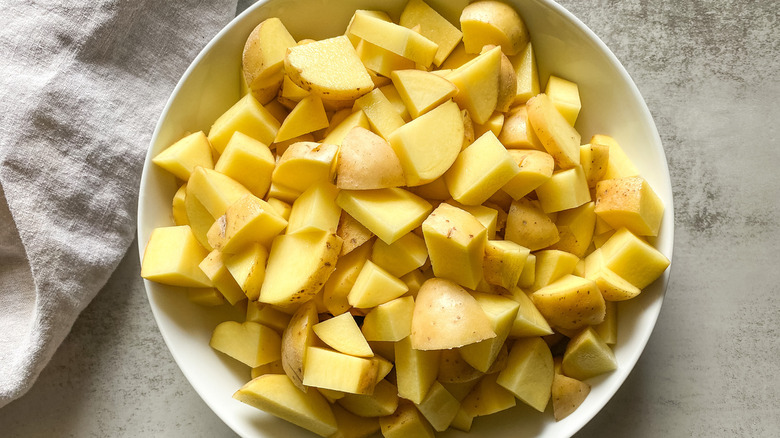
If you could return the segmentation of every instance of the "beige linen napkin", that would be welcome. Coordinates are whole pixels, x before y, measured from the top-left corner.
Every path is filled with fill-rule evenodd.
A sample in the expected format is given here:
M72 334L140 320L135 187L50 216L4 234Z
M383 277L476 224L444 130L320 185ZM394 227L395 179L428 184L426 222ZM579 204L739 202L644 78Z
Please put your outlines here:
M156 120L178 79L198 52L236 13L236 0L193 1L119 0L0 0L0 163L0 408L27 391L70 329L77 316L103 286L133 240L138 186L142 163Z

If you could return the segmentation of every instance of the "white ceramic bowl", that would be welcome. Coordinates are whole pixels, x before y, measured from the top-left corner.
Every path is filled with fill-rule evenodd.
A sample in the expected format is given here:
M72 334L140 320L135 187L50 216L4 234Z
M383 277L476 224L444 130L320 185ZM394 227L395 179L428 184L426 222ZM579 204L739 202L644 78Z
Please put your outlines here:
M384 9L397 18L406 0L341 0L337 2L322 0L261 0L230 23L204 48L180 80L158 122L144 167L139 199L138 226L139 251L142 255L153 227L172 225L171 200L176 188L175 179L151 163L151 158L188 131L208 130L212 122L239 98L240 57L245 39L256 24L268 17L279 17L296 38L322 38L342 34L354 9ZM652 118L639 92L624 68L598 37L576 18L556 3L546 0L516 0L511 2L521 14L529 28L540 68L542 84L553 73L578 83L583 106L576 126L584 140L596 133L609 134L616 139L665 203L666 209L656 246L671 260L673 245L673 214L670 178L663 149ZM176 362L199 395L226 424L242 437L283 437L312 436L308 432L232 399L232 393L250 378L246 367L211 351L208 343L212 329L222 320L243 318L243 313L230 309L205 309L189 302L185 295L168 287L146 281L149 301L161 332ZM542 415L519 402L516 408L492 416L476 418L470 436L498 438L543 437L563 437L572 435L598 413L625 380L643 351L659 315L669 276L668 271L637 298L620 304L618 340L614 349L619 365L617 371L591 380L592 391L581 407L563 421L555 423L550 410ZM439 0L429 2L440 10L442 5L453 10L447 16L456 21L465 0ZM449 437L468 435L452 430L442 435Z

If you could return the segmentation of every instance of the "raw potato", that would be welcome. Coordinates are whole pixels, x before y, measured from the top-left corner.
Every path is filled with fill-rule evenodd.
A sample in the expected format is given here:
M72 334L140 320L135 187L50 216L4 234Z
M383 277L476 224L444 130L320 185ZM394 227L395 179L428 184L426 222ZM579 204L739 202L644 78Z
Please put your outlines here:
M342 141L338 159L336 173L337 177L336 184L338 188L343 189L362 190L388 188L403 186L405 182L403 171L400 161L387 141L368 130L358 126L349 131Z
M587 397L590 391L590 385L584 382L556 373L552 383L551 395L555 420L559 421L568 416L578 408Z
M528 120L531 124L535 133L548 153L552 156L559 167L566 169L579 165L580 153L579 149L581 136L566 120L557 110L548 96L543 93L532 98L527 102Z
M211 146L205 134L201 131L189 135L176 142L157 155L152 161L157 165L163 168L182 180L187 181L190 175L196 167L214 168L211 150Z
M312 327L317 337L329 346L342 353L362 357L373 357L373 353L352 315L347 312L319 323Z
M255 27L248 37L243 50L242 61L243 76L249 87L253 89L263 87L275 81L275 76L281 73L284 65L284 59L288 48L296 45L295 39L289 33L280 19L274 17L265 20Z
M317 181L332 182L334 164L338 151L338 146L313 142L298 142L291 145L280 158L272 175L272 182L296 191L300 194Z
M318 323L318 318L316 306L311 300L301 306L293 315L281 338L281 361L285 374L296 387L305 392L317 392L308 390L303 384L305 358L308 349L315 341L315 336L313 330L313 326Z
M533 302L551 325L562 329L575 330L588 325L600 324L604 319L605 313L605 304L603 296L594 281L571 275L567 275L555 282L535 292L531 296Z
M199 269L198 264L207 256L207 252L199 245L191 231L189 226L182 226L157 228L152 233L144 253L141 270L141 276L145 279L165 284L188 287L211 287L211 280Z
M464 8L460 18L461 27L466 53L479 53L483 46L489 44L500 45L503 52L510 56L515 55L526 46L529 40L529 34L523 21L514 8L502 2L490 0L482 0L470 4Z
M219 324L214 330L209 345L216 350L222 352L235 359L253 368L279 360L281 356L281 339L278 333L270 328L254 322L239 323L234 321L226 321Z

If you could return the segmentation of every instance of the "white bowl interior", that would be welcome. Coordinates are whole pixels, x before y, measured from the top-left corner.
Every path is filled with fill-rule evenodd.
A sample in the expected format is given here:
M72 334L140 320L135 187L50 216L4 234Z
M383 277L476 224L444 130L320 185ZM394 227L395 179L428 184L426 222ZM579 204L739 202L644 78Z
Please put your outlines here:
M296 38L322 38L342 34L354 9L384 9L397 18L406 0L344 0L337 2L322 0L272 0L258 2L233 21L206 46L181 79L159 120L144 167L139 199L138 226L139 251L142 255L153 227L172 225L171 200L177 186L174 178L151 163L150 159L186 132L207 131L213 121L237 100L240 57L245 39L256 24L268 17L279 17ZM656 245L671 261L673 245L673 214L671 185L665 155L652 118L636 87L617 59L587 27L556 3L544 0L514 0L514 4L529 27L539 64L542 84L553 73L578 83L583 106L576 126L585 141L596 133L606 133L616 139L665 203L666 209ZM232 399L232 393L250 378L246 367L215 353L208 345L211 332L218 323L226 319L243 320L242 309L206 309L191 303L185 296L172 288L146 281L148 297L160 330L174 358L195 390L218 416L239 435L246 437L282 437L311 436L308 432ZM470 435L451 430L441 436L530 437L560 437L573 435L598 412L616 392L638 359L648 340L659 314L669 276L668 271L637 298L620 304L618 342L614 349L619 365L615 372L591 380L592 391L583 405L563 421L553 422L550 406L544 416L519 403L516 408L492 416L476 418ZM428 2L454 21L467 0Z

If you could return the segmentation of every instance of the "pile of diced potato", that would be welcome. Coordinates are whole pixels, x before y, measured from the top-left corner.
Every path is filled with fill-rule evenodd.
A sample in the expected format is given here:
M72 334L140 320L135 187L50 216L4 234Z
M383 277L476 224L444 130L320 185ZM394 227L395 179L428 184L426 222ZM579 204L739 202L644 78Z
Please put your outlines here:
M380 431L386 437L432 436L451 427L468 432L474 418L511 408L519 401L543 413L551 400L556 421L568 416L591 391L587 380L618 367L611 347L617 340L617 302L633 298L663 273L670 262L646 240L658 235L664 206L613 137L597 134L585 145L574 127L581 105L577 84L551 75L542 94L534 52L525 24L511 6L495 1L476 1L463 9L458 29L421 0L410 0L396 24L384 11L356 11L344 35L319 41L295 41L278 18L265 19L249 36L243 53L242 98L213 123L210 131L188 134L155 157L153 162L182 180L173 200L173 225L153 230L142 261L143 278L184 288L192 301L207 306L246 306L246 321L225 321L214 328L211 347L251 367L251 378L233 397L326 437L364 437Z

